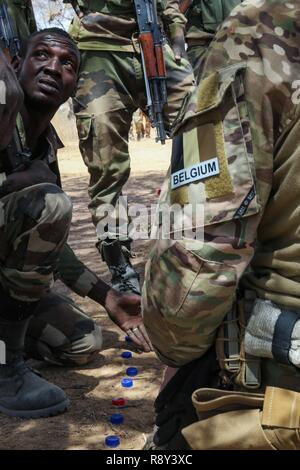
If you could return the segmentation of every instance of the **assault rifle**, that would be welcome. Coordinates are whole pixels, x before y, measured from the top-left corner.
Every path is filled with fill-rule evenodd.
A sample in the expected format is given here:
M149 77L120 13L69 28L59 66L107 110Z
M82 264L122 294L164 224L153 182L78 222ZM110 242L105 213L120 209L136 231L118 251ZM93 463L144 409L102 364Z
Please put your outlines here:
M11 141L7 148L0 153L0 165L5 171L10 172L17 171L27 166L30 161L31 154L28 150L23 148L22 141L18 130L16 126ZM20 48L20 41L15 33L11 19L9 15L7 2L3 1L0 5L0 46L10 64L15 58L19 56Z
M179 9L181 13L186 14L186 13L191 6L193 2L193 0L180 0L179 3Z
M134 0L139 31L138 37L141 48L141 54L147 100L147 108L152 126L156 128L157 134L156 141L160 141L165 145L166 133L163 120L163 108L167 101L166 76L166 71L163 50L163 36L158 22L156 6L156 0Z

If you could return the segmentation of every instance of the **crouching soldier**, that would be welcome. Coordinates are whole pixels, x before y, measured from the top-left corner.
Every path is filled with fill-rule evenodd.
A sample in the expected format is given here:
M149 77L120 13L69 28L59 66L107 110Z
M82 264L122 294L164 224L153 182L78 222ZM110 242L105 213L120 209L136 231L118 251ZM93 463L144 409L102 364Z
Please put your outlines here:
M59 364L84 364L102 347L101 329L68 299L50 292L55 274L76 292L89 297L105 307L112 320L128 333L141 348L149 351L151 347L143 326L139 306L139 296L122 295L112 289L81 263L66 244L71 220L72 209L71 202L61 188L56 156L59 140L50 122L60 105L74 93L76 88L80 58L77 48L66 32L53 28L33 34L23 46L20 61L16 63L17 75L24 94L24 100L17 118L18 133L23 147L31 155L30 160L14 169L5 157L10 153L4 149L1 154L0 169L0 340L5 344L6 356L0 366L0 410L8 415L29 418L47 417L64 411L69 403L63 391L40 377L25 364L22 353L25 337L28 355Z

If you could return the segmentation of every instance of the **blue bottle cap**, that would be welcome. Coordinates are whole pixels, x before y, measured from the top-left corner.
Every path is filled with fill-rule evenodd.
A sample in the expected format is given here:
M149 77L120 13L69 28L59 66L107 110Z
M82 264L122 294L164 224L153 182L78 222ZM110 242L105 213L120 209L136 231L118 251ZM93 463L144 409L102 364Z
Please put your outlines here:
M119 446L120 442L120 438L117 436L107 436L105 440L105 444L109 447L114 448Z
M126 369L126 373L128 376L132 376L132 377L137 375L138 373L138 371L136 367L130 367Z
M132 379L129 379L125 378L121 380L121 383L123 387L129 388L133 386L133 383Z
M122 351L121 357L127 359L132 358L132 353L129 351L124 351L123 353Z
M121 414L117 413L110 415L110 422L113 424L122 424L124 421L124 416Z
M128 336L126 336L125 339L126 342L132 342L132 339Z

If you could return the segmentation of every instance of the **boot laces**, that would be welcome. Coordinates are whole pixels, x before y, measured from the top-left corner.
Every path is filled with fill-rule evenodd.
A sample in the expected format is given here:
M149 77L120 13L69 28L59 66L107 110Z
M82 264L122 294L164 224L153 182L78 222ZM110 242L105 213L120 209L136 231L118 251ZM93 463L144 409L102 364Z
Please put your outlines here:
M22 353L17 353L10 364L7 366L12 368L21 376L22 376L28 373L33 373L41 377L41 374L36 370L30 366L24 361Z

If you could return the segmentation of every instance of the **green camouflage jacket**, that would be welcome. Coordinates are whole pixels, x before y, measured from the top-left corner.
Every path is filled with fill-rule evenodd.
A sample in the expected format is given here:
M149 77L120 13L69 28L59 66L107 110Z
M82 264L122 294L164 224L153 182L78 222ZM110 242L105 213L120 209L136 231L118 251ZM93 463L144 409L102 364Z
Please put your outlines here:
M79 49L88 50L133 51L132 37L137 31L136 15L133 0L77 0L76 2L84 15L81 20L75 16L70 29L70 33L77 42ZM183 29L186 22L185 16L180 13L179 8L178 0L157 0L157 10L166 32L171 37L176 36L178 29ZM65 3L69 3L68 0L64 0Z
M300 312L300 233L299 229L300 211L300 53L300 2L296 0L285 2L277 0L245 0L225 21L210 45L200 83L194 93L188 98L176 124L177 151L173 154L170 175L162 200L182 206L189 203L201 209L199 219L192 216L188 222L191 229L199 228L198 239L164 240L156 243L146 269L143 303L144 321L153 344L163 361L170 365L180 366L204 354L213 344L217 329L234 304L238 284L248 288L260 298L271 300L285 308ZM173 239L176 233L172 227Z
M235 6L241 3L241 0L193 0L193 2L187 13L186 40L189 45L198 44L199 40L208 39L206 38L212 39L218 27L228 16Z

